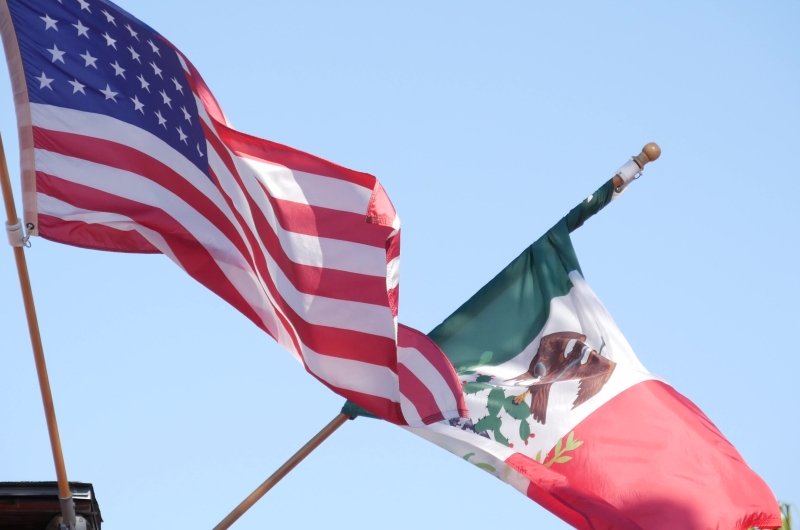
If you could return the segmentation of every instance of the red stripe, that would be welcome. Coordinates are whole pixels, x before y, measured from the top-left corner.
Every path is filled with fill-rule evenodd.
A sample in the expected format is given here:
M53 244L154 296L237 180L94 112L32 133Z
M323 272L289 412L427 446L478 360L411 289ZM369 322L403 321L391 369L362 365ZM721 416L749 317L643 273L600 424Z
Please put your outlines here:
M38 227L40 235L49 240L87 249L118 252L135 253L161 253L161 251L152 246L144 237L134 230L120 230L108 226L96 224L88 225L84 222L74 221L67 221L51 215L38 213Z
M374 176L361 172L349 169L308 153L287 146L256 137L237 131L217 122L215 126L220 139L236 154L284 166L294 170L341 180L364 187L369 190L373 190L377 182Z
M399 229L396 234L390 237L386 240L385 245L387 257L387 263L399 257L400 255L400 243L401 241Z
M387 292L389 304L390 310L391 308L392 315L396 317L398 315L399 305L399 285L388 290Z
M208 251L180 224L161 210L91 188L37 172L37 185L40 192L64 200L70 199L74 205L86 210L119 212L136 222L161 234L172 250L181 249L181 254L176 253L176 257L187 272L244 313L260 327L265 329L262 323L250 306L242 305L239 293L233 290ZM345 359L366 361L393 369L396 363L394 339L345 329L309 324L284 301L270 277L266 275L264 282L288 320L296 330L300 339L305 345L318 353ZM216 282L223 278L224 289L218 289ZM207 269L211 269L213 274L208 273Z
M387 237L390 231L375 225L363 226L368 224L364 215L317 206L308 205L276 198L268 194L263 183L259 183L276 213L280 226L287 231L308 235L357 243L380 248L385 248Z
M261 251L250 236L251 252L234 225L212 201L168 166L129 147L111 141L34 128L36 146L55 152L72 156L135 173L164 187L184 200L216 226L233 244L242 256L253 260ZM381 277L297 264L288 257L271 227L262 216L262 222L256 221L260 239L278 266L298 291L309 294L385 306L389 304L385 291L385 279ZM237 211L232 207L241 228L246 232L250 229ZM262 275L268 274L265 266L258 268Z
M392 226L396 219L396 212L391 201L380 183L376 182L371 195L367 212L367 217L371 223L388 226Z
M381 397L350 390L339 388L329 384L323 380L317 378L324 384L332 390L346 399L355 403L369 412L381 418L393 423L401 425L408 425L401 411L400 404L394 401Z

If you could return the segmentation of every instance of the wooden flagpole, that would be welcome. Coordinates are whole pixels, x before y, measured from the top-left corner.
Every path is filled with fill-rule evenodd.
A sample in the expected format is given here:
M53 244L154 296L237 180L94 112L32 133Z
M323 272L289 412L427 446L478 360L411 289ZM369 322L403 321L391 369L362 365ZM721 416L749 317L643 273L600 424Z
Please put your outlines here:
M35 363L57 477L59 497L63 524L69 529L75 529L77 525L74 505L66 471L49 380L28 271L24 250L22 231L15 207L2 138L0 135L0 184L7 214L6 228L9 235L9 242L13 247L28 325ZM13 240L18 236L18 240Z
M344 413L339 413L336 417L308 442L257 488L228 515L220 523L215 526L213 530L226 530L274 486L315 449L351 417Z

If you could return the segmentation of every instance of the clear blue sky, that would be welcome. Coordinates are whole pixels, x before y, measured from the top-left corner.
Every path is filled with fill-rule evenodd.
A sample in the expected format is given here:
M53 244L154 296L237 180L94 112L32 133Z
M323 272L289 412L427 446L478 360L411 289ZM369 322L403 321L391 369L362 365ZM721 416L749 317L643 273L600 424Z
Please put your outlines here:
M427 332L651 139L660 143L664 154L624 196L576 232L574 240L587 279L610 310L645 365L701 407L781 499L800 504L798 398L800 296L797 204L800 193L796 156L800 135L800 7L797 2L502 2L373 2L126 0L121 5L162 33L193 60L235 127L377 175L404 220L400 320ZM115 255L66 247L37 239L27 252L70 479L93 482L108 529L212 527L338 412L343 400L319 384L269 338L162 256ZM528 528L567 528L559 520L503 483L405 431L376 420L360 419L346 424L260 502L234 528L324 528L383 529L521 526ZM54 472L10 247L0 253L0 480L55 480ZM20 205L15 117L6 71L0 82L0 124Z

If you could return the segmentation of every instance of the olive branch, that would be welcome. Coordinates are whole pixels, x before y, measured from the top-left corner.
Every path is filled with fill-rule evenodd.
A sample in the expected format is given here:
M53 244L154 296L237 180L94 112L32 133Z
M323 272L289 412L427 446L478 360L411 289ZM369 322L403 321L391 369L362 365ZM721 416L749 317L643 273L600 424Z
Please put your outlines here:
M565 454L580 447L585 442L574 439L574 431L570 431L566 437L558 440L556 444L552 458L544 462L545 467L550 467L554 464L562 464L571 461L573 457ZM540 450L534 458L538 461L542 462L542 454Z

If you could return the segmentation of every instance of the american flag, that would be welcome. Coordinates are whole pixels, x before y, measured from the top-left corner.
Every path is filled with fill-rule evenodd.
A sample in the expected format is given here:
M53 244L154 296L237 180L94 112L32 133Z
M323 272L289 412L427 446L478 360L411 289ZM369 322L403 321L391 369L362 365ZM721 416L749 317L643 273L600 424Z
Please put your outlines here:
M298 359L310 373L339 394L379 416L395 423L417 425L457 416L465 411L457 375L437 346L419 332L396 323L400 222L386 193L374 176L348 169L303 152L235 131L229 124L208 88L187 58L158 33L117 6L102 0L0 0L2 36L13 83L20 135L25 221L29 233L67 244L102 250L163 253L261 327Z

